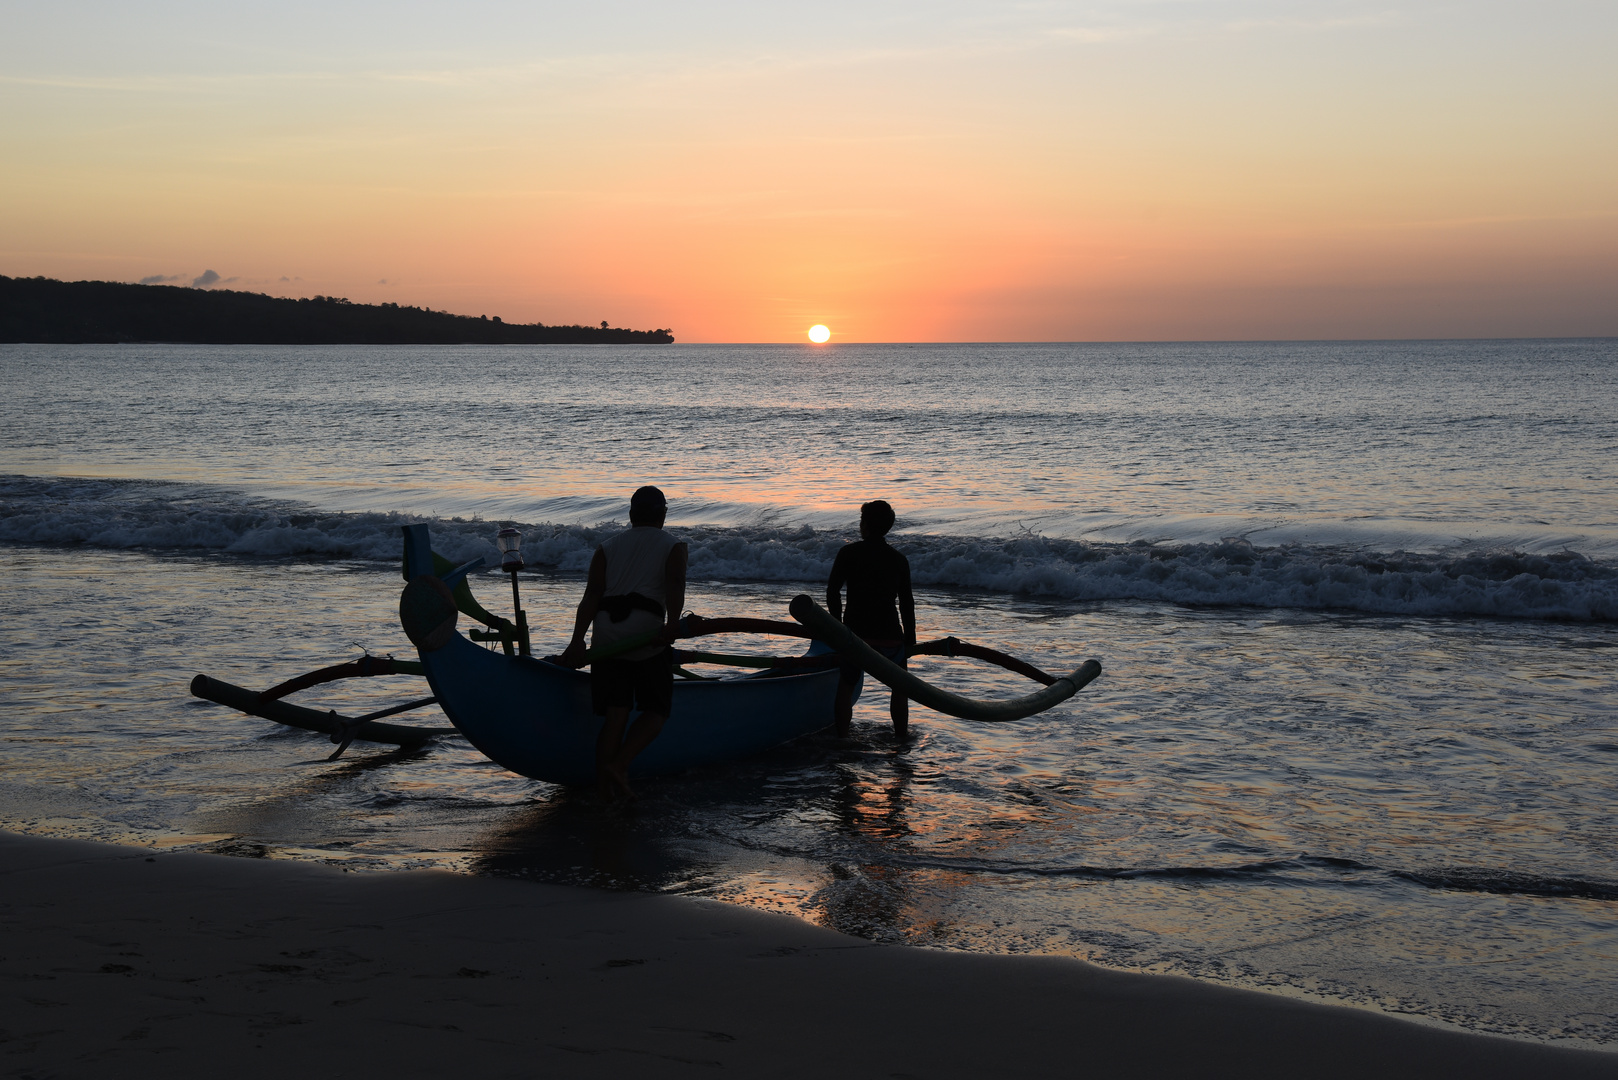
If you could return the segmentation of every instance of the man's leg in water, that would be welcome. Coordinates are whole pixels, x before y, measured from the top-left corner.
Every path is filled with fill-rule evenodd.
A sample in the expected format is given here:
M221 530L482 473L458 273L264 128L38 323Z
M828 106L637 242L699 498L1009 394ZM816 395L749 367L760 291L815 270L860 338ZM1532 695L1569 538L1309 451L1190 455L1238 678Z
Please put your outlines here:
M908 699L895 690L890 699L890 713L896 737L903 739L908 736ZM884 655L895 663L902 669L908 669L907 649L901 645L889 650L884 650Z
M850 733L854 700L854 683L840 679L834 701L834 731L840 737L845 737Z
M605 775L621 795L632 796L627 777L627 769L631 763L660 733L667 719L666 714L643 712L630 728L612 758L605 767Z
M623 719L605 725L597 749L598 777L605 793L615 793L627 798L633 798L627 775L630 764L662 731L671 707L673 686L672 655L667 651L662 655L630 663L624 673L629 678L632 700L641 706L642 711L632 724L628 723L629 705L622 708Z
M895 691L890 699L890 712L896 736L900 738L908 737L908 699Z
M630 708L626 706L608 706L605 711L605 719L596 743L596 767L600 794L607 795L613 794L610 769L622 746Z

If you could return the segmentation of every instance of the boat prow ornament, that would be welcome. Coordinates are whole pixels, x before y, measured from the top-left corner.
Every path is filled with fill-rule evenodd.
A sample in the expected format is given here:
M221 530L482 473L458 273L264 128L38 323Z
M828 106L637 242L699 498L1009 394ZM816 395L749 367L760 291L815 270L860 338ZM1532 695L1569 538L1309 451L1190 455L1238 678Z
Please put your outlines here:
M458 734L497 764L528 777L563 784L595 782L595 738L602 720L592 714L588 673L529 655L529 631L517 587L517 537L501 536L502 569L512 575L514 619L485 610L472 594L465 576L483 565L481 557L458 566L432 552L426 524L404 529L404 588L399 601L399 620L419 659L366 656L298 676L258 693L200 675L190 685L193 694L266 719L326 734L343 749L350 740L420 747L437 738ZM1017 658L951 637L913 646L908 655L972 658L994 664L1043 684L1034 694L999 700L970 699L933 686L876 652L805 595L790 605L795 622L736 617L704 619L691 614L681 621L681 639L740 633L809 640L805 650L794 655L754 655L677 648L673 703L662 732L632 764L631 776L665 774L761 752L832 726L840 663L847 657L878 680L933 710L974 721L1003 722L1033 715L1070 698L1100 674L1101 663L1091 659L1067 676L1055 677ZM280 700L300 690L340 679L376 676L425 677L432 694L353 718L301 707ZM454 728L379 723L385 717L437 704ZM588 653L588 662L648 644L656 633ZM733 669L721 676L690 672L688 665L713 665ZM461 614L483 625L463 633L457 628Z

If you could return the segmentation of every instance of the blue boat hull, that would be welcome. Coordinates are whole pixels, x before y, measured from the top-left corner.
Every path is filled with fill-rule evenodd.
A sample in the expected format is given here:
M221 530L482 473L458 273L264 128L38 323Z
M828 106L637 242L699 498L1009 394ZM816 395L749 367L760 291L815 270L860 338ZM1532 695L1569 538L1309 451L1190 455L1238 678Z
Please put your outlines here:
M595 780L595 743L602 719L591 714L589 674L532 658L512 657L479 647L456 632L443 647L420 653L430 686L445 714L479 751L508 770L533 778L561 784L587 784ZM831 726L838 675L836 668L806 674L771 677L755 675L710 681L676 680L671 713L661 735L632 763L631 776L661 775L760 752Z

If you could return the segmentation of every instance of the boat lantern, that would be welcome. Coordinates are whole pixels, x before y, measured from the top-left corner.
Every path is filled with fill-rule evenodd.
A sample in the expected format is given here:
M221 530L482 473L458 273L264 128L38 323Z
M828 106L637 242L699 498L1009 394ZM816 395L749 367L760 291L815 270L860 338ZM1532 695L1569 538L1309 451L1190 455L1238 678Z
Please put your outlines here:
M517 528L508 527L500 530L495 541L502 556L501 571L514 573L523 569L524 563L520 552L521 534Z

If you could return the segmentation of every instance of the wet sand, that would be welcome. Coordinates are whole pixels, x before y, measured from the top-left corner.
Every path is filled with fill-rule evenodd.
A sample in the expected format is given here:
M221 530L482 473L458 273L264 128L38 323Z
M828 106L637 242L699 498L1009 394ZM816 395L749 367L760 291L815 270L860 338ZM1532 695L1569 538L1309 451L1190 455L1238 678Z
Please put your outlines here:
M1618 1077L1618 1054L1563 1049L1443 1030L1369 1012L1215 987L1179 978L1118 973L1062 958L996 957L877 945L783 917L700 900L585 890L440 873L352 874L330 866L144 850L0 834L0 1075L18 1077L359 1075L434 1076L474 1069L479 1076L646 1077L1121 1077Z

